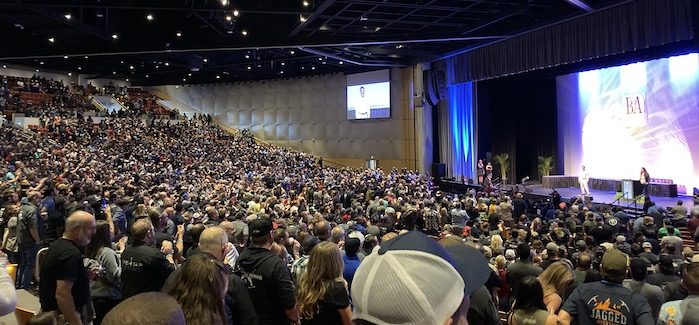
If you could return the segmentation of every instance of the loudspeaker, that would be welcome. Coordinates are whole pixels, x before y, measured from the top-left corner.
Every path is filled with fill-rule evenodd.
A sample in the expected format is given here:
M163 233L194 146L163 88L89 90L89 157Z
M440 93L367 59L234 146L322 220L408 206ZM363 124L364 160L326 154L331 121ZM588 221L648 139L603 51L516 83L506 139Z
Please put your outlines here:
M446 165L442 163L433 163L431 167L432 171L432 175L434 179L434 180L438 181L442 179L444 177L446 177Z
M433 74L435 91L440 101L441 100L445 100L447 97L446 81L446 77L444 71L437 71L437 72Z
M436 106L439 101L438 93L436 91L432 70L423 70L423 78L424 96L427 102L432 106Z

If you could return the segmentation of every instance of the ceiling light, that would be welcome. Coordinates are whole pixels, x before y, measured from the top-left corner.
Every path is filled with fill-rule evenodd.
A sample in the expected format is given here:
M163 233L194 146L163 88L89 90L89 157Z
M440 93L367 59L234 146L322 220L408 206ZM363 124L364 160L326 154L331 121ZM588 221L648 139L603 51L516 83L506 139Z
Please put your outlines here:
M48 41L51 43L54 43L55 42L55 38L54 37L50 37L49 39L48 37Z
M114 39L118 39L118 35L116 34L112 34L112 38Z
M193 75L191 73L187 73L189 74L187 75L191 77Z
M260 64L258 64L257 67L260 68L263 66Z
M342 65L345 63L343 61L339 61L339 64Z
M65 59L68 59L68 56L66 55L62 57Z
M64 15L65 19L70 20L72 17L71 13L67 13Z
M88 56L84 56L85 59L88 59Z
M70 72L69 71L68 76L72 76L72 73Z
M326 64L326 61L323 61L322 64Z
M169 62L165 62L164 64L165 66L169 66Z
M301 16L300 14L299 19L301 22L305 22L307 20L302 14Z
M37 69L34 71L38 72L41 70Z
M135 68L132 64L130 67L129 65L129 69L132 70Z
M285 66L285 62L281 62L281 65L284 66Z
M148 14L147 13L146 18L148 21L152 21L154 18L155 17L151 14Z
M302 65L301 70L305 70L305 66L304 68Z
M227 33L229 34L233 34L234 33L233 30L228 30Z
M81 67L77 67L77 70L82 70L82 68Z
M208 61L207 57L206 59L205 57L203 60L204 63L207 63Z
M245 55L245 58L248 59L251 57L249 55Z
M234 10L233 13L233 15L237 17L238 15L239 17L239 11L238 10Z
M216 75L216 79L220 79L220 75Z
M308 7L310 4L309 2L304 0L302 3L304 7Z
M245 30L243 30L242 33L243 36L247 36L248 34L249 33Z
M311 69L314 70L316 69L314 65Z
M365 16L361 16L360 19L360 21L366 21L369 19Z
M221 5L223 6L227 6L229 3L229 1L227 0L220 0Z
M186 78L182 78L182 80L183 82L187 80Z
M232 21L232 17L229 15L228 15L225 17L226 21L230 21L228 22Z
M127 78L124 80L127 82L130 80Z
M158 69L159 69L159 65L156 65L155 68Z
M120 60L120 64L124 64L124 61L122 60Z
M149 78L149 75L147 74L144 76L147 78Z
M253 68L251 66L247 66L247 70L251 70Z
M281 72L280 70L280 74L284 74L284 73L283 69Z
M179 88L179 85L176 85L175 88Z
M116 75L116 71L113 71L113 75Z
M7 68L7 66L5 65L1 66L4 68Z
M176 35L177 37L181 37L182 35L182 33L181 32L177 32Z
M295 53L294 49L293 51L292 49L290 52L291 55L294 55Z
M319 57L318 60L321 61L324 59L321 57Z
M44 62L42 61L41 60L40 65L44 65Z

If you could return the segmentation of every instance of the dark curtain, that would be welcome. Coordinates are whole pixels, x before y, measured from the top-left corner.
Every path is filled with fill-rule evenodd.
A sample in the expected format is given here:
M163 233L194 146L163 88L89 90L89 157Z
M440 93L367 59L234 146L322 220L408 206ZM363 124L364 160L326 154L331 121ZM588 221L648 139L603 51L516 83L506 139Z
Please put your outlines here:
M508 183L518 182L527 175L533 180L539 179L538 168L538 156L551 156L556 157L557 145L556 88L555 77L531 78L531 75L521 77L511 77L488 81L478 82L478 107L479 113L478 126L479 150L478 157L484 159L488 151L494 155L505 153L509 153L510 169L508 176ZM495 172L499 168L493 163Z
M648 48L693 38L692 19L692 10L690 0L637 0L599 11L526 33L443 60L439 65L455 66L453 70L447 71L450 84L488 79L570 63Z

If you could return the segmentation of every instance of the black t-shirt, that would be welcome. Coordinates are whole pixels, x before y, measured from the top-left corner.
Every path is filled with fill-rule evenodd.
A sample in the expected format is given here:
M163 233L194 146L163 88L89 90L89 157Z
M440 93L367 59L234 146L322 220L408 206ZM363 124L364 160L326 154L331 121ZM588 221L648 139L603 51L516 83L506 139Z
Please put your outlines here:
M121 255L122 263L122 272L121 276L122 282L122 292L124 300L134 295L146 292L160 291L169 275L174 270L174 266L169 262L161 251L155 248L142 244L135 244L137 245L128 246Z
M267 249L261 247L251 246L241 253L236 264L235 273L245 282L259 319L259 324L282 324L286 325L290 322L284 310L293 308L296 304L296 290L288 268L279 257Z
M65 214L61 211L54 209L49 209L48 212L48 216L46 222L45 233L44 237L46 241L50 243L56 240L60 235L59 229L63 229L65 222Z
M304 325L323 325L342 324L342 319L340 315L339 310L347 308L350 304L349 296L347 290L342 282L334 282L319 303L318 313L311 319L302 319L301 322Z
M60 238L51 245L48 250L41 268L41 273L39 288L41 308L45 311L49 311L58 310L58 305L55 297L57 282L59 280L73 281L73 285L71 291L76 310L80 310L80 308L87 304L90 299L89 282L87 275L87 271L84 266L82 254L78 248L74 243L66 239Z

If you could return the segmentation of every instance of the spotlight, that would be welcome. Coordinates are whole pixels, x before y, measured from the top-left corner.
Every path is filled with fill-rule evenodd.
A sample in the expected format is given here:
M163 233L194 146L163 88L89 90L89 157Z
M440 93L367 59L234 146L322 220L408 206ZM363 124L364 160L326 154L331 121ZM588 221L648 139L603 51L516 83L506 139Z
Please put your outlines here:
M232 17L229 15L228 15L225 17L226 21L230 21L228 22L232 21Z
M55 42L55 38L54 37L50 37L49 39L48 37L48 41L51 43L54 43Z
M150 21L154 20L154 16L151 14L147 14L146 17L147 20Z
M185 78L183 78L182 81L184 82L188 79Z
M284 73L283 69L281 72L280 70L280 74L284 74Z
M40 65L44 65L44 62L42 61L41 60Z
M293 51L292 49L290 52L291 55L294 55L295 53L294 49Z
M188 76L191 77L193 75L190 73L188 73Z
M300 15L299 18L300 22L305 22L307 19L302 15Z
M205 57L203 60L204 63L207 63L208 61L207 57L206 59Z
M221 5L223 6L227 6L229 3L229 1L227 0L220 0Z
M247 70L251 70L253 68L251 66L247 66Z
M239 15L239 11L238 10L234 10L233 13L234 16L238 17Z
M314 65L313 67L310 68L313 70L315 70L316 69Z
M216 79L220 79L220 75L216 75Z
M84 56L85 59L88 59L88 56Z
M72 17L71 13L66 13L64 16L66 20L71 20L72 18Z
M169 62L165 62L164 64L165 66L169 66Z
M2 68L7 68L7 66L5 65L3 65Z
M302 4L304 7L308 7L310 4L309 2L304 0L302 3Z
M245 58L248 59L251 57L249 55L245 55Z
M339 61L339 64L342 65L345 63L343 61Z
M82 68L81 67L77 67L77 70L82 70Z
M129 82L129 79L127 78L124 80L127 82Z
M129 67L130 70L134 70L135 67L132 65L130 66Z
M118 40L118 36L115 32L115 34L112 34L112 38L116 40L117 38Z
M146 73L145 78L149 78L149 75L147 74Z
M281 66L285 66L285 62L281 62Z
M72 73L70 72L69 71L68 76L72 76Z
M181 37L182 35L182 33L181 32L177 32L176 35L177 37Z
M113 75L116 75L116 71L113 71Z
M243 36L247 36L248 34L249 33L245 30L243 30L242 33Z
M38 69L34 70L37 72L40 72L40 70Z
M68 59L68 56L66 55L62 57L65 59Z

